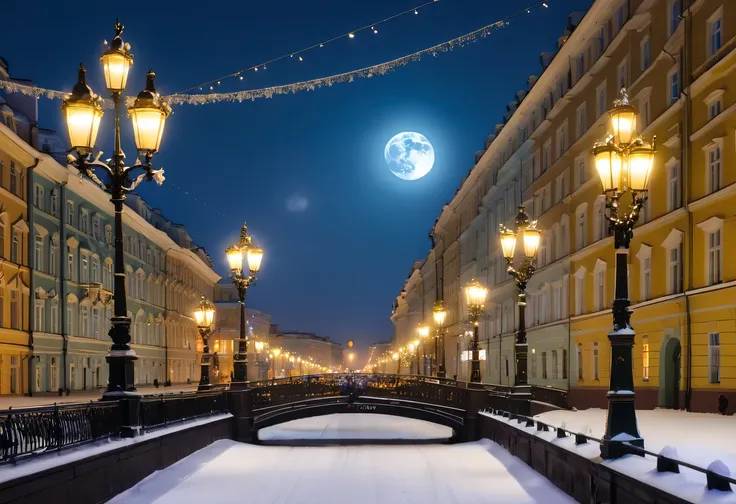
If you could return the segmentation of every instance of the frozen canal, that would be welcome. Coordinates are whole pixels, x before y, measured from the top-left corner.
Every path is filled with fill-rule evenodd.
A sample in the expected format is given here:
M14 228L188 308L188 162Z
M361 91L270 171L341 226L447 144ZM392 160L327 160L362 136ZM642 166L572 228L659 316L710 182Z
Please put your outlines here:
M352 446L293 447L248 445L230 441L219 441L164 470L152 475L110 502L128 504L139 503L180 504L190 502L268 504L376 504L493 503L565 503L574 502L545 479L494 443L485 440L474 443L450 445ZM268 429L261 437L271 439L336 439L342 433L346 439L436 439L450 430L423 422L387 416L350 414L319 417L292 422Z

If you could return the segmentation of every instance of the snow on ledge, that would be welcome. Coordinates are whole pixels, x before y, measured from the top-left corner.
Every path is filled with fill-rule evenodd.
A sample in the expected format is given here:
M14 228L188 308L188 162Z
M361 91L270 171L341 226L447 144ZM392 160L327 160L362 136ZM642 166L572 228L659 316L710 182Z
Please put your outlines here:
M515 419L511 420L505 417L487 412L480 412L480 414L506 424L519 430L548 442L561 448L608 467L613 470L668 493L694 503L711 504L736 504L736 493L725 492L707 489L706 474L680 466L681 473L657 472L656 457L643 457L636 455L627 455L617 459L603 460L600 455L600 445L590 441L584 444L576 445L574 435L563 438L557 438L555 426L544 420L539 420L550 427L549 431L536 431L536 425L527 428L525 420L521 424Z
M226 413L188 421L165 427L160 428L133 438L123 438L107 439L59 451L52 451L18 463L0 466L0 483L6 482L87 458L95 456L124 447L128 447L183 430L215 422L232 417L231 413Z

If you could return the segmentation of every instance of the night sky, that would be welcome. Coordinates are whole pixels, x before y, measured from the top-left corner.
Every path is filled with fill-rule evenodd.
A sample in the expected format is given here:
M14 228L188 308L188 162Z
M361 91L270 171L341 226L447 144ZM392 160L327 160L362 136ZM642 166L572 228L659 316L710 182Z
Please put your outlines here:
M282 329L315 332L342 342L352 339L360 345L391 338L393 327L389 319L391 306L414 261L425 257L431 246L427 233L473 164L474 155L505 111L505 106L530 75L540 73L539 53L554 49L571 11L587 9L591 0L549 0L549 9L539 9L475 44L401 68L388 75L299 94L241 103L177 107L167 123L161 151L153 161L167 171L165 185L145 184L141 194L170 219L186 226L194 240L208 250L221 274L227 274L224 249L235 240L244 219L265 254L259 281L248 294L249 306L269 313ZM125 24L124 41L131 43L135 61L128 83L128 95L142 90L149 65L154 68L160 93L171 93L324 40L423 3L419 0L207 1L99 1L4 0L0 52L10 63L11 74L53 89L72 90L80 60L88 67L88 83L99 93L105 93L99 58L105 39L111 40L116 16ZM224 81L220 91L265 87L339 73L403 56L489 24L527 5L527 0L442 0L414 14L381 25L378 35L366 32L303 55L304 63L291 59L269 65L267 72L247 73L245 81ZM437 158L432 172L418 181L402 181L390 173L382 155L387 140L400 131L419 131L433 143ZM39 100L41 126L59 130L66 137L57 101ZM110 153L112 113L104 116L97 147ZM124 148L133 155L130 122L124 119Z

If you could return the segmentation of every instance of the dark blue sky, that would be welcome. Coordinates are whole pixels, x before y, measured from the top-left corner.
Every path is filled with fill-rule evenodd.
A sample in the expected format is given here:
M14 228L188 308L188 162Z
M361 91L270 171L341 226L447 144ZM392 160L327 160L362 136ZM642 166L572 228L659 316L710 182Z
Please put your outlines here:
M161 151L154 161L166 169L167 180L162 188L147 183L141 194L171 220L185 224L193 238L207 249L225 275L224 248L235 240L244 219L266 253L259 282L249 294L249 306L268 312L283 329L313 331L343 342L367 343L391 338L390 307L414 261L424 257L430 248L428 230L473 164L474 154L502 116L515 91L524 87L527 76L540 71L539 53L553 49L571 11L587 9L591 0L549 0L550 9L539 9L479 42L400 69L388 75L304 93L244 103L176 107L168 123ZM9 20L0 31L0 54L10 61L12 75L32 79L40 86L71 91L79 61L84 61L93 90L105 92L98 60L104 39L111 39L116 16L126 25L124 36L136 58L127 90L134 95L142 88L149 65L157 72L157 89L165 95L312 44L422 3L418 0L210 1L75 1L72 6L57 0L4 0L3 17ZM495 21L527 5L527 1L445 0L380 27L378 36L365 32L304 55L304 63L291 59L269 65L267 72L249 73L246 81L223 85L222 91L278 85L347 71L394 58L444 41ZM419 131L431 141L436 151L435 167L425 178L410 182L393 177L383 159L384 145L396 132ZM65 133L58 111L60 103L40 100L41 125ZM112 115L105 116L97 146L110 152ZM288 211L286 201L297 193L309 202L303 212ZM125 147L133 155L129 123L124 121ZM199 196L200 203L178 190L177 186Z

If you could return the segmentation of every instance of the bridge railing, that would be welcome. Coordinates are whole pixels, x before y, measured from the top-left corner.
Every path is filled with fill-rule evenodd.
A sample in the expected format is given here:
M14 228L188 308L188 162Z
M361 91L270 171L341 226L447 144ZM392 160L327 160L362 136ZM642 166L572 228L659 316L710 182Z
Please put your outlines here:
M731 484L736 484L736 479L702 467L677 459L665 451L657 453L624 442L624 445L629 453L639 455L646 458L647 456L656 458L656 472L666 472L679 473L681 466L705 475L708 490L732 491ZM599 445L603 445L603 440L584 434L548 424L532 417L519 414L491 407L487 413L507 418L509 422L515 420L526 427L536 427L536 431L556 431L556 438L564 438L573 437L577 446L591 442Z
M227 404L224 390L211 392L183 393L178 394L146 395L141 398L139 413L140 425L142 429L147 430L187 420L211 415L227 411Z
M120 430L120 415L118 402L93 402L82 404L67 404L0 411L0 463L14 463L19 459L54 451L117 435Z
M420 401L438 405L463 409L465 405L465 392L468 383L417 375L384 375L363 375L366 381L364 390L364 394L382 397L393 397Z
M287 403L295 400L342 395L343 385L348 375L344 374L327 374L325 375L308 375L252 382L247 385L252 391L253 407L258 408Z

